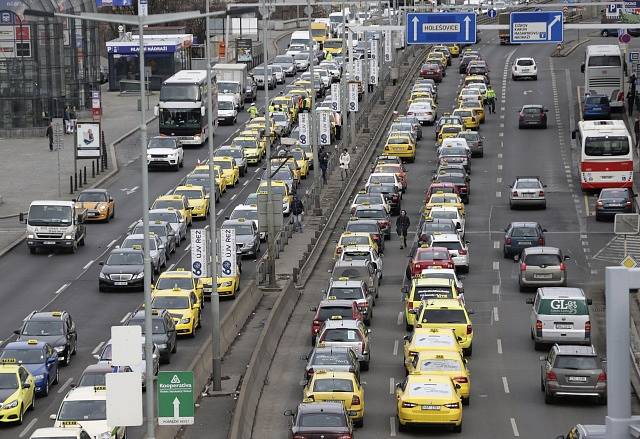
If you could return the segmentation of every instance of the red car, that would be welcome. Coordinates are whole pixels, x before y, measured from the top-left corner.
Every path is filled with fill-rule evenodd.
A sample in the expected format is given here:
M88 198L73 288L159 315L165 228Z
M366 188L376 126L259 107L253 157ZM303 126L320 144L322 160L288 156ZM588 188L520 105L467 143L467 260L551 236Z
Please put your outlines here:
M431 79L438 83L442 81L443 77L443 72L442 68L439 64L431 63L426 63L422 65L420 72L420 78Z
M434 183L451 183L456 186L461 199L466 205L469 202L470 190L470 179L465 173L461 172L456 172L444 170L439 174L434 177Z
M348 300L322 300L318 307L312 310L316 311L312 324L311 331L311 342L312 346L315 345L316 337L322 326L326 320L334 316L339 316L345 319L354 320L359 320L364 321L364 317L357 307L357 302Z
M423 269L434 267L447 268L454 269L454 262L447 248L445 247L434 247L422 246L417 248L410 258L407 268L407 277L411 278L420 275Z
M452 183L440 182L432 183L429 188L425 193L425 204L430 199L433 194L438 192L445 193L454 193L460 196L460 191L456 185Z

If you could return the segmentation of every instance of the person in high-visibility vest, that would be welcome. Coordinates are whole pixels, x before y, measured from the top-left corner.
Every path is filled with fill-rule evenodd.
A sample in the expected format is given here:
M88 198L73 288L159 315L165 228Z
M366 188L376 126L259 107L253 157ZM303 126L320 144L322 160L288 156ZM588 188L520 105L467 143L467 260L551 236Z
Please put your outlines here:
M328 61L332 61L333 57L331 53L332 52L327 52L327 54L325 58Z
M489 85L486 92L486 96L488 105L491 113L495 113L495 105L496 95L495 90L491 87L493 86Z
M248 110L248 112L250 115L251 119L256 118L258 114L258 109L255 104L256 103L252 103Z

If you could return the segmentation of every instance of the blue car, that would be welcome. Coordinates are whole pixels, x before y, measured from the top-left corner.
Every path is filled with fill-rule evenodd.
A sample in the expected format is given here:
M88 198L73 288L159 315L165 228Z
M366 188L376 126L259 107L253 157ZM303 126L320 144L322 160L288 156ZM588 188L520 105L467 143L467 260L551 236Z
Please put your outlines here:
M610 118L611 114L611 110L608 97L603 95L593 94L588 94L584 96L583 119L606 119Z
M50 344L33 340L8 343L0 352L0 359L15 359L17 363L22 364L34 377L36 385L35 393L39 396L47 396L51 385L59 382L59 362L57 353Z

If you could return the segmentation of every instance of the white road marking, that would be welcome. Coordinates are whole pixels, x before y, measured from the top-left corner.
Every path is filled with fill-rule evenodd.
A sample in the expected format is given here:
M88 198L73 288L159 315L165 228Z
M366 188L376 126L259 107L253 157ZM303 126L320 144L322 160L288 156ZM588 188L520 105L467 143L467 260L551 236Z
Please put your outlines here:
M594 269L591 270L591 275L596 275L598 274L598 270Z
M232 195L232 196L230 200L233 201L237 196L237 194L236 194Z
M393 377L391 377L389 383L389 387L390 393L392 396L395 392L395 382Z
M244 182L243 185L243 186L247 186L249 182L248 180Z
M219 216L223 213L224 209L219 211L216 213L216 216Z
M73 379L74 378L68 378L60 387L57 391L58 394L62 394L68 386L72 383Z
M90 260L83 268L83 270L86 270L87 269L93 264L94 260Z
M115 239L111 241L107 246L107 248L109 248L114 245L117 241L117 239Z
M30 429L31 430L37 422L39 418L35 418L31 420L21 432L19 435L20 439L21 438L27 435Z
M497 176L496 181L498 184L502 183L503 180L502 177L498 177Z
M493 265L493 270L499 270L500 266L499 268L500 264L499 261L493 261L492 267Z
M175 263L171 264L167 269L167 271L171 271L175 266Z
M499 249L500 247L500 241L494 241L493 244L494 249Z
M394 341L393 355L396 356L397 356L399 344L399 341L397 340Z
M503 159L503 155L502 153L498 153L497 156L497 158L501 159L502 157Z
M396 435L396 426L395 417L391 416L390 419L390 435L391 437L395 437Z
M500 293L500 285L493 285L492 288L492 294L497 295L501 294Z
M514 436L515 437L520 437L519 432L517 427L516 422L514 418L510 418L510 421L512 428Z
M104 344L104 342L105 341L101 342L91 351L92 355L97 354L97 352L101 349Z
M255 173L257 173L262 169L259 167L255 169L254 172Z
M501 131L499 134L499 137L503 137L504 135L503 131L502 133Z
M121 318L120 323L124 323L125 321L129 317L130 313L126 313L122 319Z
M497 340L497 350L498 354L503 354L502 345L501 339L499 337Z
M401 310L398 314L397 323L399 325L401 325L403 320L403 313Z
M493 309L493 317L496 322L500 321L499 320L499 311L497 306L494 306Z
M503 197L502 196L502 192L501 191L497 191L496 193L496 197L499 198Z
M189 250L190 250L191 246L191 243L189 243L185 248L185 252Z
M503 376L502 379L502 380L504 391L507 395L508 394L510 393L509 389L508 380L507 382L507 377Z
M499 171L503 169L503 168L502 164L498 164L497 167L497 168Z
M51 252L48 256L48 258L50 258L54 256L53 252L52 254Z
M64 291L70 284L71 283L64 283L59 289L55 291L54 295L57 295Z

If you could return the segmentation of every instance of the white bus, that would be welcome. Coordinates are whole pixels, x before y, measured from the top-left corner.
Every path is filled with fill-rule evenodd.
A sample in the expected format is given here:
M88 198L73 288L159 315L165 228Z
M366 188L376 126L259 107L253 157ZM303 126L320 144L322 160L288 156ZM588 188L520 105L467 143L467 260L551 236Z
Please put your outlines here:
M580 162L580 172L581 186L583 190L597 190L602 188L619 187L632 187L633 179L633 146L632 138L623 120L593 120L591 121L579 121L577 130L572 133L572 137L577 139L581 151Z
M209 94L207 88L207 70L182 70L164 81L161 88L159 102L155 109L155 113L158 117L160 134L179 138L182 145L202 145L208 140L208 124L207 101ZM212 73L212 88L211 93L212 97L213 119L215 124L217 109L217 88L215 75Z
M580 67L585 76L584 89L584 93L595 93L603 95L609 98L611 108L618 111L624 110L625 94L625 64L624 55L621 51L618 45L588 45L585 51L585 63Z

